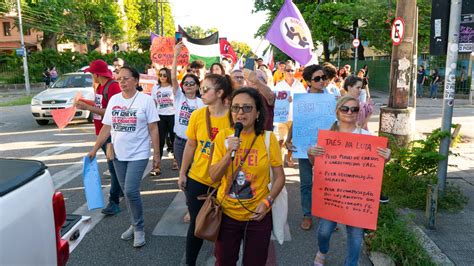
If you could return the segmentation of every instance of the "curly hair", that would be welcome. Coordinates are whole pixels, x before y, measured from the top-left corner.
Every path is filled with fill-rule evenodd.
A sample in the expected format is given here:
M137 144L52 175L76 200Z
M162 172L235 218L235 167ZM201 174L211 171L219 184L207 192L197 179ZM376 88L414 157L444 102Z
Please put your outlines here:
M245 87L238 89L233 92L231 98L231 105L229 106L232 106L232 102L235 97L240 94L244 93L251 97L254 101L256 106L256 111L260 113L259 114L255 122L254 126L255 134L258 135L263 134L265 129L265 123L266 111L263 102L261 94L255 89L250 87ZM232 112L229 111L229 115L232 127L234 126L234 122L232 118Z
M311 83L312 76L314 72L319 71L324 71L322 66L313 64L313 65L308 66L304 68L303 75L304 80L309 84Z

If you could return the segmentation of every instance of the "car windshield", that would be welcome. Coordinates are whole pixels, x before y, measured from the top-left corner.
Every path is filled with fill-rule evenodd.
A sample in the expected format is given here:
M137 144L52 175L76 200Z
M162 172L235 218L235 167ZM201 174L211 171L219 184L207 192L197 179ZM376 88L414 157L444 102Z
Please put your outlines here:
M52 88L57 88L55 89L64 88L77 88L88 87L92 87L93 80L91 75L65 75L61 77L52 85Z

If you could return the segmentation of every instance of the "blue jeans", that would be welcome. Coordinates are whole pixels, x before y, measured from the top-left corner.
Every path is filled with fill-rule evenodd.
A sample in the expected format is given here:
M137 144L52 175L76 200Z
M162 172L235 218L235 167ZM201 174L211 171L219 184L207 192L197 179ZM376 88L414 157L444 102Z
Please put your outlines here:
M144 231L143 207L140 192L140 186L143 174L148 163L148 159L144 159L135 161L120 161L116 159L114 162L115 169L117 174L118 180L124 192L127 207L131 215L131 222L134 227L135 231Z
M422 83L417 83L417 88L416 93L417 97L422 97L423 95L424 90L423 85Z
M111 176L111 185L109 195L109 202L112 202L118 204L120 203L119 198L122 191L122 190L118 181L113 162L108 160L107 161L108 168ZM109 137L105 143L101 147L105 155L106 151L106 145L111 142L111 137Z
M436 98L438 89L438 84L432 84L430 88L430 98Z
M300 186L301 204L304 216L311 217L312 194L313 174L313 170L311 165L308 159L299 159Z
M178 165L178 168L180 168L182 163L184 151L187 140L179 137L177 136L176 135L174 140L173 147L173 153Z
M362 246L363 237L364 229L347 225L346 224L347 242L347 253L344 264L346 266L352 265L357 266ZM321 218L320 218L318 231L317 232L318 243L320 252L326 254L329 250L329 244L331 236L337 224L336 222L331 221Z

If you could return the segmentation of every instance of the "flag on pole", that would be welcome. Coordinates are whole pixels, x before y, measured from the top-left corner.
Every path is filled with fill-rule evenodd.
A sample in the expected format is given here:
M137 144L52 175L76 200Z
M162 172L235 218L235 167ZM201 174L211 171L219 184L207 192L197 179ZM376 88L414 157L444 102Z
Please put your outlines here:
M150 37L151 43L153 43L154 38L159 37L159 35L151 31L150 32Z
M221 56L227 58L231 59L234 64L237 62L238 57L230 43L228 42L226 38L220 38L220 50Z
M243 53L237 62L234 66L235 67L231 70L233 71L235 70L239 70L243 68L243 55L244 57Z
M316 61L317 57L313 52L313 43L311 33L304 20L300 12L294 3L290 0L285 0L284 4L272 24L265 37L271 43L293 59L303 65Z
M263 56L263 63L267 65L269 69L273 71L274 65L273 50L271 46L266 50L266 51L264 55Z
M179 25L179 30L183 36L183 43L187 48L190 55L189 62L197 60L201 60L205 62L206 68L210 68L213 63L220 62L220 51L219 36L218 31L202 39L197 39L190 37Z

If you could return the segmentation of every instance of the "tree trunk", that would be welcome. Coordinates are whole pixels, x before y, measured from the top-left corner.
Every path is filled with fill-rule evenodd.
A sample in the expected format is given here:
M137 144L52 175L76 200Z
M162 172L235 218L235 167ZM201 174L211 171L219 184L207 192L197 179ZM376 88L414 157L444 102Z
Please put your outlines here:
M52 49L56 51L57 51L57 33L53 32L44 31L43 34L43 39L41 43L42 49Z
M330 59L329 42L327 41L323 41L323 50L324 54L325 62L329 62L330 60Z
M98 47L99 47L100 43L98 40L93 40L95 41L91 43L90 40L87 44L87 46L88 52L92 52L93 51Z

